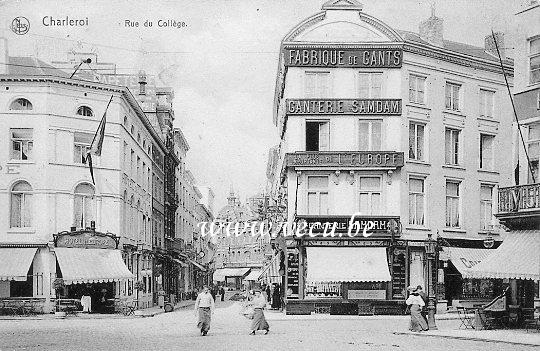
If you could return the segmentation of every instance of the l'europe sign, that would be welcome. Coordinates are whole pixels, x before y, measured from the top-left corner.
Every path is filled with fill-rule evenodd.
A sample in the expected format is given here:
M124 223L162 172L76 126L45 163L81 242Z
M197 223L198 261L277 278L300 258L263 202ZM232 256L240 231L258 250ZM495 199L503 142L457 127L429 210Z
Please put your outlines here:
M384 238L399 237L400 231L400 218L388 216L373 217L361 216L331 216L327 217L321 216L298 216L298 219L305 221L307 230L313 233L327 233L336 232L338 237L348 236L349 232L358 237ZM363 235L363 232L367 232L369 235Z
M400 68L402 65L402 60L403 52L401 48L390 47L384 48L356 48L352 49L332 48L284 48L285 66L300 67L338 67L361 68Z
M94 230L80 230L82 231L66 232L62 232L54 235L55 247L80 248L109 249L116 249L118 246L118 242L119 238L111 234L107 234L93 231Z

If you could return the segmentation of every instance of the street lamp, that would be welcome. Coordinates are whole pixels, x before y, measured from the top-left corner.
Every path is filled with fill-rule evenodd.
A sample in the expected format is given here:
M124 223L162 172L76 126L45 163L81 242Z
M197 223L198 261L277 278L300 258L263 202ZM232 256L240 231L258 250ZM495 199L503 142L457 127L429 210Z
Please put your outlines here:
M427 257L428 263L428 307L427 305L428 312L428 316L427 320L428 324L428 328L431 330L437 330L437 327L435 323L435 297L434 293L433 270L433 266L436 256L437 242L432 238L432 234L428 232L428 239L425 243L425 249Z

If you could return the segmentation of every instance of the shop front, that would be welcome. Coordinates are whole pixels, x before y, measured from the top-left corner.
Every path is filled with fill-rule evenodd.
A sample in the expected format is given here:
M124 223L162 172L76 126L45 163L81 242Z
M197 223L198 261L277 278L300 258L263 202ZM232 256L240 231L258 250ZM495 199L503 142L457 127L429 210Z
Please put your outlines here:
M221 285L230 290L241 290L243 286L242 283L245 276L250 272L250 268L243 267L241 268L224 268L216 269L213 275L213 282Z
M121 282L132 281L134 277L124 262L121 252L118 248L119 238L110 233L104 234L91 229L77 231L63 232L54 235L54 252L56 259L56 279L61 278L65 288L59 290L59 298L64 299L83 301L90 312L105 313L111 313L115 311L115 300L121 297L122 286Z
M358 231L358 235L349 236L350 216L298 216L298 220L307 224L307 231L313 233L289 241L287 250L286 303L287 314L306 314L317 313L363 315L382 314L402 314L405 309L404 299L406 263L406 242L399 239L399 217L384 216L376 217L356 217L352 224L352 234ZM324 228L331 228L334 224L336 228L334 238L324 234ZM369 229L364 235L364 228Z

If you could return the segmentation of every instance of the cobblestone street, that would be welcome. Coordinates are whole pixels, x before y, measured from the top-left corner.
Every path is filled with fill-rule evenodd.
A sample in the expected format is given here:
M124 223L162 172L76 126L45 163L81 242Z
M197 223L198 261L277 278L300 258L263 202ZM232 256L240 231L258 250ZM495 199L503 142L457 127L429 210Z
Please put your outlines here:
M218 303L211 330L208 336L202 338L195 327L195 318L192 308L180 309L172 313L158 315L152 318L106 319L79 319L75 317L63 320L50 319L46 320L0 320L0 350L202 350L395 350L501 350L533 350L533 347L514 345L509 344L392 334L396 331L407 331L408 321L406 317L362 317L354 318L318 319L307 316L303 319L289 319L281 313L269 311L267 314L271 328L270 334L249 336L249 321L239 314L240 305L228 303ZM456 328L459 321L454 320L438 321L440 328Z

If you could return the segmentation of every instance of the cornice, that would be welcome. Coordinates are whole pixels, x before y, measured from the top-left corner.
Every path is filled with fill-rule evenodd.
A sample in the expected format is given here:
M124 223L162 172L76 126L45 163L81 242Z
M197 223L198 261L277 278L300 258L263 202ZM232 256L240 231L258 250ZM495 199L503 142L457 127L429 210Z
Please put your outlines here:
M323 20L325 20L324 19L326 15L326 11L322 11L322 12L317 13L314 15L303 21L298 25L294 28L285 36L284 41L290 41L294 39L295 38L308 27L313 25L314 24Z
M291 42L284 42L281 50L290 48L305 49L317 48L318 49L337 49L335 48L344 49L374 49L397 48L395 49L403 48L404 42L380 42L358 43L343 43L335 42L331 43L327 42L311 42L307 43Z

